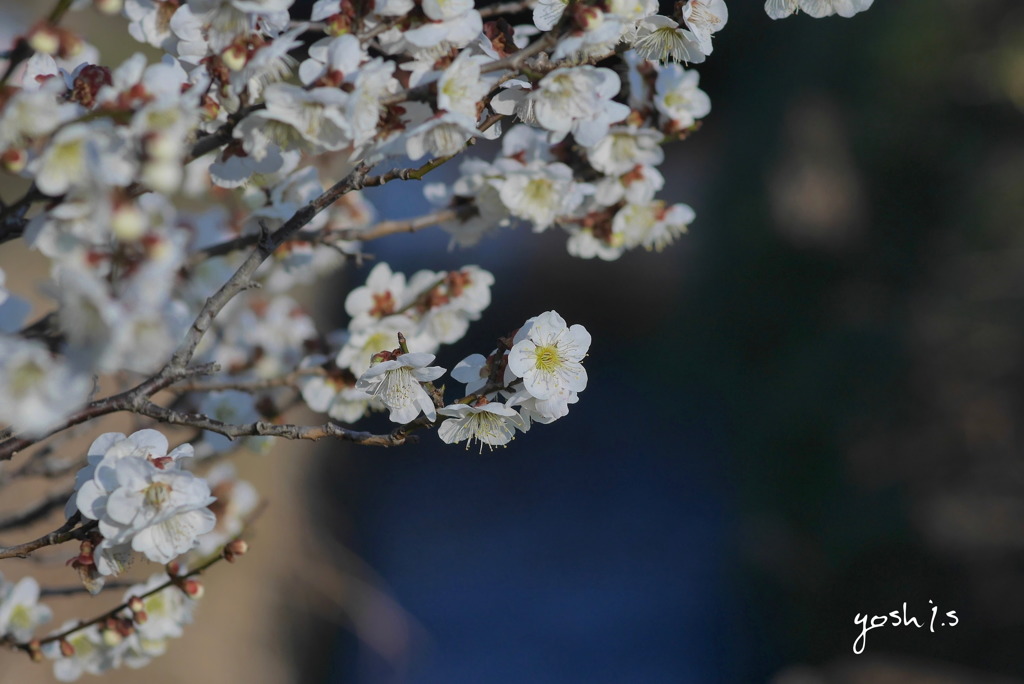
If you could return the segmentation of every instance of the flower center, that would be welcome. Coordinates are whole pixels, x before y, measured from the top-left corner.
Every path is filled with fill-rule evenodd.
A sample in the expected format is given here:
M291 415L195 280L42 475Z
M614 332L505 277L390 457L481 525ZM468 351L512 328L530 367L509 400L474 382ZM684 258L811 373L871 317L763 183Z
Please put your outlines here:
M552 345L546 346L538 346L535 353L536 368L544 372L548 373L552 372L562 365L556 347Z
M169 500L170 496L171 488L168 484L160 482L155 482L148 486L144 491L144 500L146 504L155 509L160 509Z

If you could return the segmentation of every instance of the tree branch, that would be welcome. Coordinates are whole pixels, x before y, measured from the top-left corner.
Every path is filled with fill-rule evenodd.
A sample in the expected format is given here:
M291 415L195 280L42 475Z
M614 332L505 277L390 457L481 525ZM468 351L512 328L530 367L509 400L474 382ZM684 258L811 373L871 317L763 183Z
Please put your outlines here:
M218 433L232 439L253 436L270 436L296 440L309 440L316 441L326 438L333 438L367 446L390 447L399 446L416 440L407 433L407 427L401 426L387 434L376 434L348 429L336 422L330 421L324 424L307 426L291 424L278 424L261 421L249 424L230 424L215 420L204 415L168 409L148 401L136 411L141 414L167 424L189 426Z
M92 530L96 525L95 521L90 521L76 528L80 520L80 515L76 514L59 528L39 538L25 543L7 547L0 546L0 559L16 557L25 559L32 552L45 547L61 544L71 540L81 538L84 533Z

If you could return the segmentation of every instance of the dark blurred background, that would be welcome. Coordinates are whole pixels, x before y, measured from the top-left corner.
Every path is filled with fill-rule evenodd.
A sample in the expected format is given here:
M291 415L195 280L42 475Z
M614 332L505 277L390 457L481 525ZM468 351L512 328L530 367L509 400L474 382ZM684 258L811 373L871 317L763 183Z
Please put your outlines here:
M882 0L855 18L768 20L759 2L730 2L730 23L716 38L714 55L697 68L714 109L696 136L667 150L665 199L690 203L698 214L689 236L661 254L633 253L614 263L574 261L557 229L536 237L520 227L469 251L446 252L447 238L436 230L375 243L370 251L405 272L475 263L495 273L494 303L464 341L440 352L439 364L449 367L537 313L551 308L593 332L589 387L564 421L536 428L493 454L448 447L429 434L416 448L387 451L331 448L315 474L325 544L341 549L332 560L357 586L342 625L326 618L295 626L305 681L426 684L776 682L1010 682L1024 674L1024 467L1021 463L1024 329L1024 6L1017 0ZM880 628L869 633L864 655L852 655L856 613L887 614L903 605L927 625L933 604L960 617L955 628ZM418 185L394 184L368 195L389 219L425 211Z

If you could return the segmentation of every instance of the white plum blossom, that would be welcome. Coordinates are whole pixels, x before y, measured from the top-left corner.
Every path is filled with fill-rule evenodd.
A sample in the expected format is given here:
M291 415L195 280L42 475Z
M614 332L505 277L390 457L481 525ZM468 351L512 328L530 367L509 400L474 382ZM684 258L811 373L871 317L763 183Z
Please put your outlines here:
M572 170L566 165L557 162L550 164L535 164L509 172L499 186L499 194L502 201L514 216L533 222L534 232L540 232L551 226L560 216L571 213L581 204L585 195L590 194L593 189L589 184L575 182Z
M244 529L248 519L260 504L260 497L255 487L249 482L238 478L235 467L230 463L219 463L206 474L206 479L216 500L210 508L215 514L217 521L213 529L200 537L195 552L200 558L209 556L220 551L223 546L238 536Z
M372 404L372 397L355 388L355 378L349 373L344 373L335 367L320 374L302 376L298 383L303 399L312 410L325 413L334 419L346 424L353 424L364 416ZM320 355L313 355L302 361L301 368L313 368L322 366L328 361L327 357Z
M462 114L475 120L478 115L477 108L478 103L490 89L490 82L481 78L481 58L472 55L467 51L463 51L441 75L437 85L437 103L438 109Z
M214 501L207 482L191 473L180 469L178 459L191 455L192 446L184 445L166 455L166 439L154 430L144 430L127 437L114 433L101 436L90 451L96 454L105 446L103 456L87 466L74 497L74 506L85 518L99 522L98 529L103 538L102 547L112 548L130 543L132 549L156 562L167 563L195 546L198 537L213 528L216 518L207 507Z
M702 51L699 41L691 31L679 27L677 23L670 18L659 15L645 17L639 24L632 46L636 53L643 59L663 61L671 61L690 63L701 63L706 59L706 53Z
M66 416L86 402L93 386L92 379L61 359L53 356L43 344L0 333L0 423L10 424L16 432L34 436L41 436L54 427Z
M873 0L799 0L800 9L812 17L821 18L837 14L842 17L849 18L860 12L867 10L873 5Z
M515 409L503 403L482 401L471 405L459 403L449 405L439 410L438 414L451 417L442 422L438 429L438 436L447 444L466 442L467 450L474 441L479 442L481 453L484 445L492 449L496 446L504 446L514 438L517 429L525 431L529 426Z
M724 0L688 0L682 6L681 12L684 23L696 39L700 49L706 55L710 55L712 51L712 35L723 28L728 20L728 11Z
M561 18L568 4L568 0L540 0L533 8L533 21L535 26L542 31L550 31Z
M390 411L389 417L393 422L404 424L411 422L422 412L430 421L436 420L436 409L433 401L421 383L433 381L441 377L446 370L441 367L428 365L436 359L433 354L414 352L401 354L389 360L379 361L360 376L356 384L357 389L380 400L383 405Z
M54 136L42 155L28 166L35 175L35 181L41 192L51 196L59 196L76 187L113 186L127 186L133 178L134 164L126 141L110 121L101 119L86 123L74 123L60 129Z
M594 168L606 174L621 175L631 170L637 165L657 165L663 161L664 153L660 144L663 136L657 130L627 126L618 126L610 129L607 135L587 150L588 158Z
M438 157L454 155L462 149L469 139L483 134L477 129L474 119L460 112L446 112L424 122L408 131L406 135L405 148L406 156L415 161L428 154Z
M539 125L553 133L552 141L559 141L571 132L582 145L593 145L606 134L610 124L623 120L629 113L628 107L611 99L618 93L621 85L618 75L610 69L589 66L555 69L539 81L538 88L529 95L533 113Z
M524 387L529 394L537 399L568 398L572 393L585 390L587 382L587 374L581 363L590 347L591 336L582 325L567 326L563 318L553 311L548 311L528 321L516 335L508 357L508 369L514 376L522 378Z
M688 70L677 64L669 64L661 68L656 78L654 103L657 110L677 128L684 129L693 125L695 121L707 115L711 109L710 99L705 92L698 87L699 73L693 70Z
M0 574L0 638L7 638L17 642L27 642L32 638L37 627L51 619L53 613L47 606L39 604L40 590L38 582L32 577L25 577L14 583L6 582Z
M678 204L668 207L661 200L644 204L628 204L618 212L613 220L613 230L622 234L628 247L642 246L646 249L660 251L688 229L688 225L695 219L695 213L688 205Z

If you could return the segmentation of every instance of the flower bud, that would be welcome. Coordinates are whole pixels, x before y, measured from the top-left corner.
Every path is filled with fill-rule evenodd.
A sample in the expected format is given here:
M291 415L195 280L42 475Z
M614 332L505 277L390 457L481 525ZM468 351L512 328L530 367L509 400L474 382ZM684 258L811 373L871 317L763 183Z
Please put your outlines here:
M138 613L144 610L144 604L141 598L137 596L132 596L128 602L128 608L134 613Z
M0 158L0 163L2 163L4 169L12 173L19 173L24 169L27 163L28 157L27 153L21 149L11 148L3 152Z
M123 6L123 0L94 0L94 4L97 10L104 14L112 15L120 13Z
M28 37L28 42L31 48L37 52L48 55L56 55L60 49L60 36L54 27L47 25L41 25L34 30Z
M205 592L203 584L199 581L190 577L183 584L183 589L189 597L197 600L201 598Z
M101 631L101 636L103 643L107 646L112 648L117 646L122 643L124 637L120 633L117 629L111 628L106 628Z
M171 577L177 577L180 573L180 564L176 561L172 561L166 564L165 568L167 573Z
M75 652L75 649L73 645L65 639L61 639L59 643L60 651L61 655L68 658L74 656Z
M239 71L247 64L247 52L244 46L241 46L236 43L231 46L221 54L221 58L224 65L229 69L233 71Z
M33 662L42 662L43 656L39 639L33 639L28 645L29 656Z
M228 563L233 563L237 558L245 554L248 550L248 546L247 542L241 539L237 539L225 545L223 552L223 556Z
M115 210L111 219L111 230L118 239L124 242L133 242L144 234L146 227L146 221L141 211L132 203L121 205Z
M146 623L148 619L148 615L146 611L142 610L138 610L133 613L135 623L141 625Z

